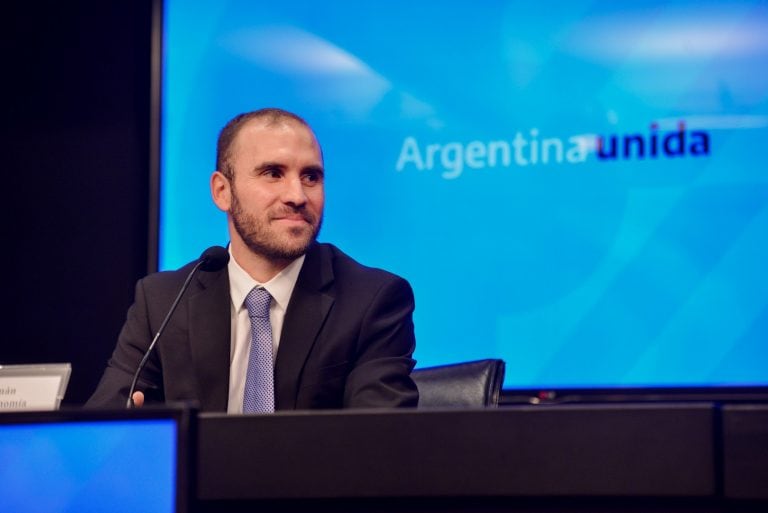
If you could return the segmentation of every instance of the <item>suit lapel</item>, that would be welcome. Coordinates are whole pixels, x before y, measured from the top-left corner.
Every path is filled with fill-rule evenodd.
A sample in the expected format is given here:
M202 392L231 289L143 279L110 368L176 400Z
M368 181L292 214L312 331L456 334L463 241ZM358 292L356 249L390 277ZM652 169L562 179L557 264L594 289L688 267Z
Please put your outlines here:
M333 281L332 256L327 247L315 244L308 251L288 306L283 325L275 368L275 381L276 409L294 409L302 371L306 360L318 334L334 302L333 294L329 286Z
M226 268L218 272L200 272L197 277L198 287L194 294L190 294L189 305L189 338L201 409L211 411L226 411L228 399L230 352L230 299L228 275Z

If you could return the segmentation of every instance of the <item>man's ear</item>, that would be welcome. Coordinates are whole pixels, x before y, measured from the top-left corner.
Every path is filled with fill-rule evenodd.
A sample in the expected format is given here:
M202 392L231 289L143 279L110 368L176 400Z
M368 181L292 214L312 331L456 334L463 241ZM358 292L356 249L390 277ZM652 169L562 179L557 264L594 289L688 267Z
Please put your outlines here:
M212 198L216 206L221 210L225 212L229 212L231 205L231 199L232 195L230 182L224 175L224 174L217 170L211 175L210 184Z

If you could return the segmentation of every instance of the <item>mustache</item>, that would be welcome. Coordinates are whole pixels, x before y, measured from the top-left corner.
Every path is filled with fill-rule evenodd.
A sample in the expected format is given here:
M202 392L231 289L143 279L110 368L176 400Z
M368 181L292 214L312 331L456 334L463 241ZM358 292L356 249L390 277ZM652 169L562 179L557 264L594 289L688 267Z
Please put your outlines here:
M274 210L270 214L270 219L278 219L299 214L303 219L305 221L310 224L315 224L317 217L310 212L304 207L285 207Z

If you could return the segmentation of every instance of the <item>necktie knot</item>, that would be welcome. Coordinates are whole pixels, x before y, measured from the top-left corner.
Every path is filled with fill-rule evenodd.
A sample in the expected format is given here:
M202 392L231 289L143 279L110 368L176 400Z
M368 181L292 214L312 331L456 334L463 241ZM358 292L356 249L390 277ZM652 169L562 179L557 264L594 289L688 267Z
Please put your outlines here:
M269 308L272 297L266 289L260 287L256 287L250 291L250 292L246 298L245 305L251 318L257 317L258 318L264 318L269 316Z

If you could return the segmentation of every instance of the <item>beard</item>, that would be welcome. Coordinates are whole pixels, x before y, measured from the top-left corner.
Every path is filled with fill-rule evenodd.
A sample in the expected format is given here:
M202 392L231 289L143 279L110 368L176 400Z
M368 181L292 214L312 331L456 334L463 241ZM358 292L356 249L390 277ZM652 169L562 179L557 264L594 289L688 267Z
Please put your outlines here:
M268 211L263 218L259 218L245 211L233 187L230 214L235 230L251 251L270 260L290 261L302 256L315 241L322 225L322 216L315 216L304 208L296 208L287 206L279 210ZM300 227L292 227L285 233L280 233L270 225L272 219L285 215L299 213L308 224L310 230Z

